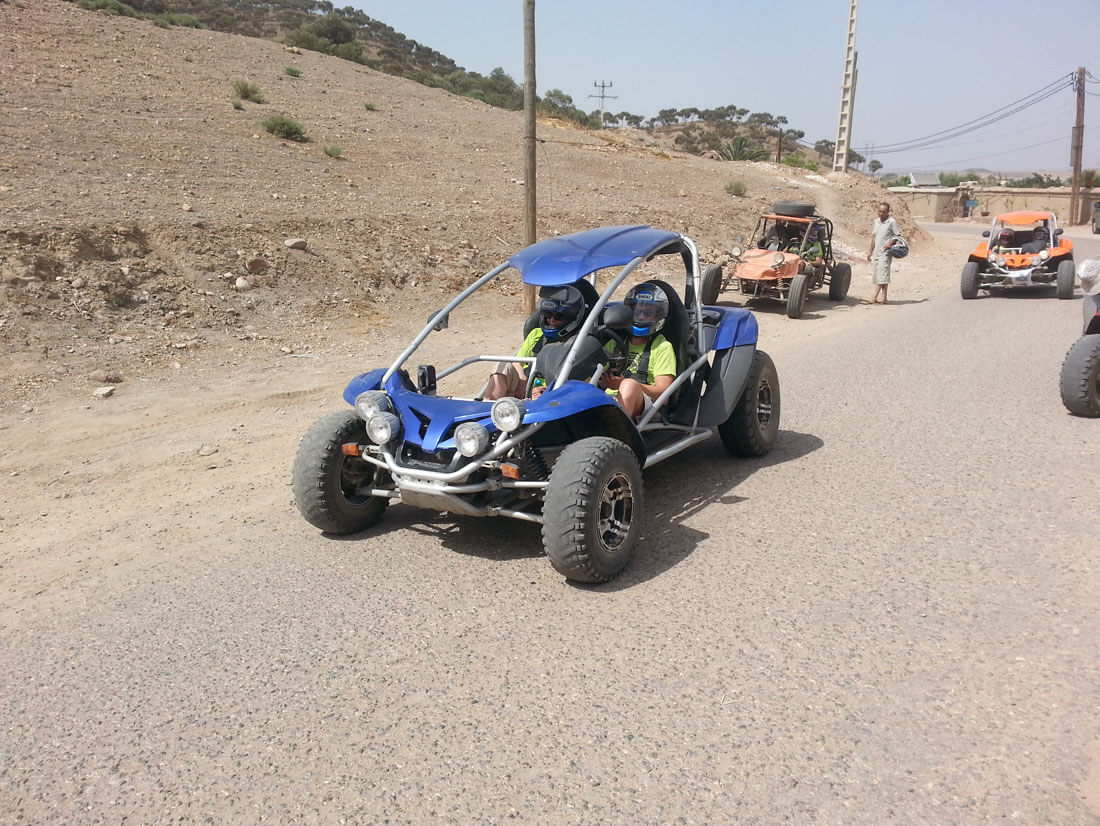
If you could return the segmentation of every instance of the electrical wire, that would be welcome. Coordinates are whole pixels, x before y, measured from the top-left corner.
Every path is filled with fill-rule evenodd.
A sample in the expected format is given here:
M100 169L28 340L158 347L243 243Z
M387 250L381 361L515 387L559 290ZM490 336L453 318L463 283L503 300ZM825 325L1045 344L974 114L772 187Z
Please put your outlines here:
M948 161L943 161L937 164L924 167L911 167L909 166L903 167L913 172L922 171L934 171L941 170L944 166L982 160L992 157L1009 154L1020 151L1048 145L1064 141L1064 138L1059 137L1051 140L994 153L987 153L982 155L969 158L956 159Z
M919 138L893 144L877 145L874 154L879 155L920 149L942 143L989 126L1041 102L1066 88L1072 79L1067 75L1031 94L966 123Z

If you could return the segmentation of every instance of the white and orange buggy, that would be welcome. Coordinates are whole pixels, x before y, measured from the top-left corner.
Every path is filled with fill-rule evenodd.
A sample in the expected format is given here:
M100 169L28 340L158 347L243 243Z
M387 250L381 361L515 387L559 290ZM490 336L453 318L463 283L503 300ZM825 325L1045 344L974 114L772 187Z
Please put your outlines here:
M802 316L809 292L828 285L828 298L836 303L847 296L851 279L850 264L835 262L832 247L833 226L830 220L817 214L814 204L779 202L773 205L771 212L762 214L759 218L748 250L736 245L730 251L730 261L725 272L719 263L708 267L703 274L701 296L704 304L714 305L723 291L736 290L748 298L769 298L785 302L788 317L793 319ZM811 257L815 239L821 246L821 262L815 267L801 263Z
M1065 237L1054 213L1043 211L1017 211L996 215L990 228L982 233L983 238L962 269L960 287L962 299L975 299L983 289L991 294L1001 288L1026 287L1055 284L1058 299L1070 299L1074 297L1075 268L1072 241Z

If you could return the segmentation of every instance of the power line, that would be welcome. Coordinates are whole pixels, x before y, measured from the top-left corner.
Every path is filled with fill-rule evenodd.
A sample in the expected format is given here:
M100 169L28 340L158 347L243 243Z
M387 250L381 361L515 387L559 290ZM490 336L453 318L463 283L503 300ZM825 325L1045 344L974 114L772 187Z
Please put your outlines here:
M986 153L982 155L973 157L940 162L939 164L922 167L913 167L905 166L905 168L914 171L918 171L937 170L946 165L963 163L974 161L984 160L988 158L1043 146L1064 141L1064 138L1060 137L1051 140L1019 147L1012 149L994 153Z
M953 139L993 124L1045 100L1068 86L1072 79L1068 75L1028 95L980 117L955 127L907 141L880 146L877 150L879 155L920 149Z

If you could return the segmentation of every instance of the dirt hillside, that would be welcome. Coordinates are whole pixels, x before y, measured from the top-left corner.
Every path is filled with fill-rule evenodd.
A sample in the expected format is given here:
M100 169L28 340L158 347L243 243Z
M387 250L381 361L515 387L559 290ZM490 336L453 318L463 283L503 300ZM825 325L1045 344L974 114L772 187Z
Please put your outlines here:
M449 293L523 246L522 116L316 53L288 51L278 43L91 13L61 0L0 0L0 141L0 345L5 350L2 403L31 403L45 386L79 376L177 369L188 364L230 365L259 350L286 354L311 349L334 329L382 325L435 289ZM815 201L837 224L842 250L862 251L881 188L860 174L814 175L765 163L725 163L662 150L642 131L585 132L540 122L537 176L540 238L605 224L647 223L689 233L712 261L739 235L750 233L760 209L779 199ZM262 121L280 113L303 124L310 142L283 141L265 131ZM258 85L266 102L233 104L238 79ZM734 178L747 184L747 196L734 199L723 187ZM899 217L914 236L920 235L903 212ZM303 250L286 246L295 237L306 242Z

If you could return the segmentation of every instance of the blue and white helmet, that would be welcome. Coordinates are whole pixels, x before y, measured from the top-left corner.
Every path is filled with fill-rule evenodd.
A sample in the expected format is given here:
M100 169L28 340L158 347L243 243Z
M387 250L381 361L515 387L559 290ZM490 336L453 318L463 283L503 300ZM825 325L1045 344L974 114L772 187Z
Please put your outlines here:
M623 303L633 311L632 335L648 337L660 331L663 327L669 311L669 301L663 290L650 282L644 282L634 286L627 294Z
M567 338L580 327L583 314L587 308L582 293L575 287L566 285L564 286L545 286L540 289L539 312L540 326L546 340L551 342ZM550 326L547 315L555 315L563 321L562 327Z
M909 251L909 247L907 242L901 235L895 235L892 240L896 242L885 250L887 255L896 258L903 258L907 256Z

